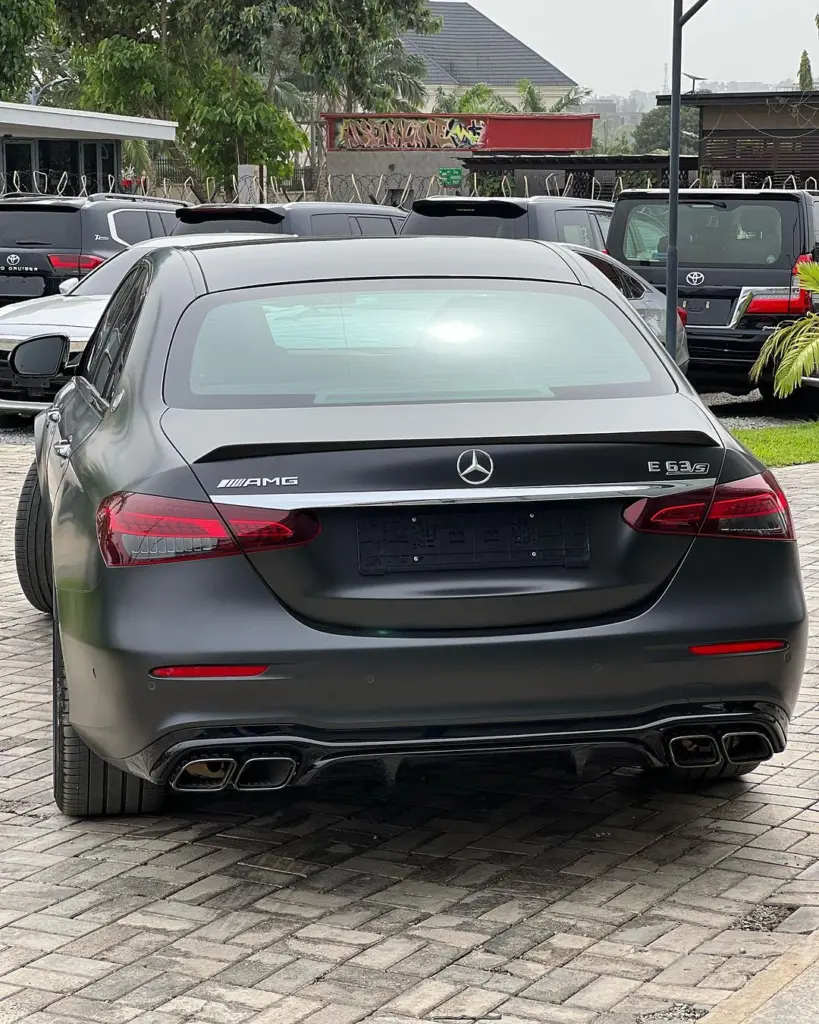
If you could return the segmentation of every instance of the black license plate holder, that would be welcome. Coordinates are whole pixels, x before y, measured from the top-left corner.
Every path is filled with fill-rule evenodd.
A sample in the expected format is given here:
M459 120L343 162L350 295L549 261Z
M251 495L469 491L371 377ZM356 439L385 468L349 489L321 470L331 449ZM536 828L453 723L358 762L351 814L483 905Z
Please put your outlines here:
M437 571L484 571L493 569L582 568L590 564L589 533L586 515L581 510L545 508L541 506L516 505L512 507L497 506L491 510L399 511L359 518L357 528L359 572L364 576Z

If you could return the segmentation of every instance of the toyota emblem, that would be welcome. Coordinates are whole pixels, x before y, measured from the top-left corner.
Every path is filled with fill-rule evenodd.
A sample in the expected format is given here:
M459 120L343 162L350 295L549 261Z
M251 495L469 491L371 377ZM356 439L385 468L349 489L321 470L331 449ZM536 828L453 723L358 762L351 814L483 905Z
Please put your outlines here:
M494 471L494 464L490 455L482 450L472 449L462 452L458 458L456 466L458 474L465 483L472 485L478 485L485 484L491 477Z
M20 263L20 256L16 254L11 254L6 257L6 261L8 265L14 266Z
M700 272L692 272L687 275L686 279L687 283L693 286L698 286L703 284L705 280L704 274Z

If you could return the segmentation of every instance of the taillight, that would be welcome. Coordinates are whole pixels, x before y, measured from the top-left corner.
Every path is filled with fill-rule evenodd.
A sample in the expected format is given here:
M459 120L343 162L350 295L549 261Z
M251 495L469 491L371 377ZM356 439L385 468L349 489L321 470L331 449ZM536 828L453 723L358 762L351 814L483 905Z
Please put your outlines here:
M639 532L693 536L731 537L782 540L795 540L795 532L787 500L772 474L767 472L746 479L719 485L713 490L705 489L668 497L643 499L630 505L624 510L623 517L627 524Z
M105 262L102 258L93 255L75 254L49 254L48 258L53 269L77 274L89 272Z
M812 310L811 294L802 288L799 273L800 266L813 261L811 255L800 255L793 267L790 286L779 288L752 288L754 296L746 312L750 314L768 315L804 315Z
M109 567L155 564L285 549L308 543L320 534L320 523L311 513L213 505L206 502L121 492L110 496L101 503L97 512L97 535L103 559Z
M683 307L678 307L678 315L683 327L686 327L688 322L688 311Z

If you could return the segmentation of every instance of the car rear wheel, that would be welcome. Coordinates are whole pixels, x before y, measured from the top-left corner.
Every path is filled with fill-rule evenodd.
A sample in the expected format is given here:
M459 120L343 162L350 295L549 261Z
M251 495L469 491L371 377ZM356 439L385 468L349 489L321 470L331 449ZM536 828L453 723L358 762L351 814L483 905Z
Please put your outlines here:
M24 481L18 504L15 526L15 556L18 579L25 597L34 608L46 614L52 611L52 571L50 533L47 515L41 496L36 462L33 462Z
M109 764L88 748L71 726L69 720L69 697L67 688L58 627L55 619L53 646L53 767L54 799L61 812L72 817L133 815L160 812L164 801L164 788L123 772Z

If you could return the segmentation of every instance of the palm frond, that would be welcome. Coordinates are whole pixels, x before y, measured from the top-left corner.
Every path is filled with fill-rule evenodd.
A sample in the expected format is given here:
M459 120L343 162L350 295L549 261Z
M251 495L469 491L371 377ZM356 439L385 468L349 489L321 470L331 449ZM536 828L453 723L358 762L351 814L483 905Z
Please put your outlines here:
M766 340L760 354L751 371L751 379L755 382L759 380L766 366L771 363L775 366L774 391L778 398L788 397L801 385L803 378L819 369L819 314L810 313L801 319L783 324L776 328Z
M551 113L561 113L575 109L587 98L591 95L592 90L584 87L574 86L560 99L553 104L549 111Z
M804 290L815 293L819 293L819 264L811 261L798 264L800 265L798 270L801 286Z

